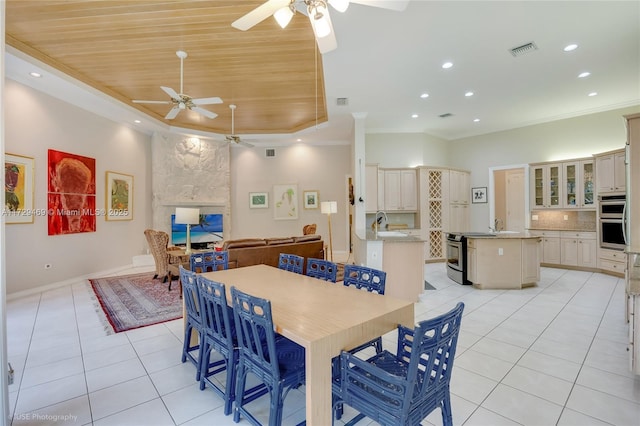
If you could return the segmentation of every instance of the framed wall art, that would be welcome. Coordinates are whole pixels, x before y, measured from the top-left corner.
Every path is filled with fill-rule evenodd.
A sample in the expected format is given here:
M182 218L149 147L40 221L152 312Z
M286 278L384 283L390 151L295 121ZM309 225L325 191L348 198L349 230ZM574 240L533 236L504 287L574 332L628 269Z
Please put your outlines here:
M55 235L92 232L96 231L96 216L95 159L78 155L49 149L48 154L48 175L49 179L47 204L48 210L48 235Z
M292 220L298 218L298 213L297 184L287 184L285 185L274 185L273 195L274 193L274 218L277 220Z
M133 176L131 175L108 171L106 172L105 207L105 219L109 221L124 221L133 219Z
M476 188L472 188L472 203L487 203L487 187L474 187Z
M260 209L268 208L268 192L249 192L249 207L255 209L262 208Z
M304 208L307 209L317 209L319 206L319 192L314 190L315 191L304 191L303 194L303 200Z
M4 213L7 224L16 224L33 223L35 214L34 205L34 158L13 154L5 153L5 200Z

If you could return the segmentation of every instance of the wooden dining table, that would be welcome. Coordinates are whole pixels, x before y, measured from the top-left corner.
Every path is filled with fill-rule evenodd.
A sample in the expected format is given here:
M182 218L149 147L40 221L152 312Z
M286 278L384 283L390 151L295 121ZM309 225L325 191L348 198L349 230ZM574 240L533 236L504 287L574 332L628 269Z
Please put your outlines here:
M244 292L271 301L273 320L276 332L305 347L306 373L306 421L308 425L324 426L332 424L331 359L339 354L342 349L347 350L393 330L400 324L414 328L414 305L412 301L383 296L337 283L333 283L282 270L268 265L256 265L204 273L205 278L226 284L227 298L231 304L230 288L234 286Z

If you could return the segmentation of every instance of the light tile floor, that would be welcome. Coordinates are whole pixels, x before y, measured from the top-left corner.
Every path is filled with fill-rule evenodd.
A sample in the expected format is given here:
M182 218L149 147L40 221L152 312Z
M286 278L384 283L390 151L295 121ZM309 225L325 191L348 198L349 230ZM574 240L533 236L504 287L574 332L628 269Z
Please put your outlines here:
M614 425L625 426L640 425L640 377L629 373L626 347L628 328L624 316L624 280L601 274L542 267L542 278L536 287L520 290L479 290L457 284L447 278L444 264L425 265L425 277L435 290L426 290L415 307L416 322L447 311L461 300L466 305L451 386L454 425ZM210 425L232 425L232 418L223 414L222 400L209 389L201 392L195 380L195 366L181 363L182 320L178 320L123 333L108 335L105 331L89 283L85 281L7 303L9 359L16 371L16 381L10 388L10 407L14 425ZM304 419L304 387L290 393L285 402L285 425L294 424ZM423 421L424 425L441 425L441 413L438 409ZM265 421L269 403L263 398L253 403ZM386 335L384 345L395 349L393 335ZM355 414L346 406L345 420ZM135 268L121 273L142 272L143 268ZM359 424L372 424L366 419Z

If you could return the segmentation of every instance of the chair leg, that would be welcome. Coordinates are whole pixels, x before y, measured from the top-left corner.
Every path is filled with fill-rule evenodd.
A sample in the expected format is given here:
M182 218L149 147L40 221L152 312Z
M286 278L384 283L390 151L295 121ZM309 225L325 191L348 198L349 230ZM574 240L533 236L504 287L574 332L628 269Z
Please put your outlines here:
M441 403L441 406L443 422L443 426L453 426L451 406L450 397L450 395L448 391Z

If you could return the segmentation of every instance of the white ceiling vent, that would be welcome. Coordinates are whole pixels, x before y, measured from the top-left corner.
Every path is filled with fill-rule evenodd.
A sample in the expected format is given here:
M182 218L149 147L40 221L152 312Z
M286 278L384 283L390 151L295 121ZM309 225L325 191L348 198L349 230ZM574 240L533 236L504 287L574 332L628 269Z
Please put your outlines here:
M533 51L538 50L538 48L534 42L530 42L520 46L513 48L509 50L512 55L512 56L517 57Z
M276 152L275 149L271 148L265 150L265 156L268 157L274 157L276 156Z
M348 98L337 98L336 102L337 106L347 106L348 104Z

